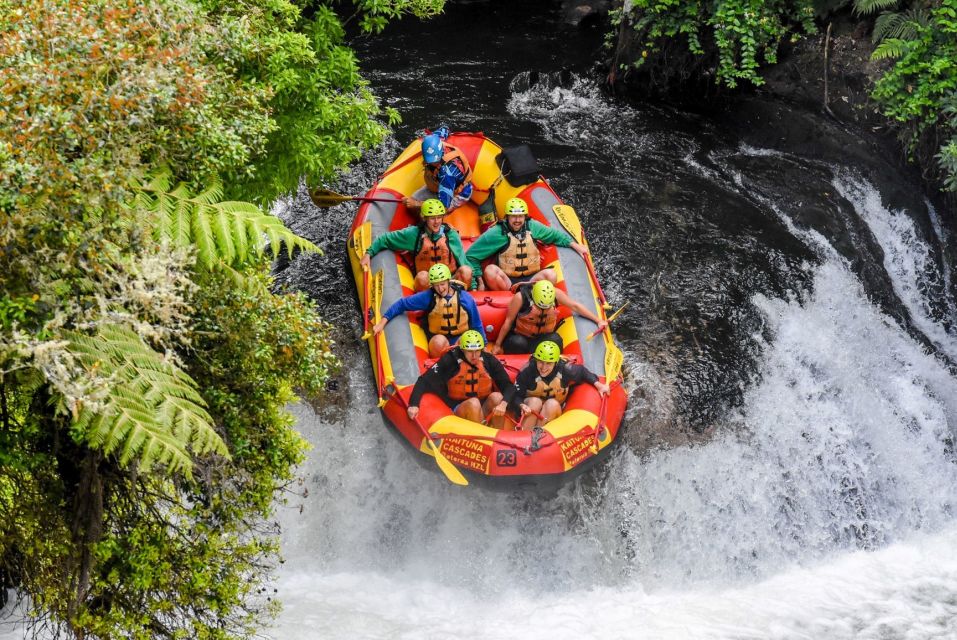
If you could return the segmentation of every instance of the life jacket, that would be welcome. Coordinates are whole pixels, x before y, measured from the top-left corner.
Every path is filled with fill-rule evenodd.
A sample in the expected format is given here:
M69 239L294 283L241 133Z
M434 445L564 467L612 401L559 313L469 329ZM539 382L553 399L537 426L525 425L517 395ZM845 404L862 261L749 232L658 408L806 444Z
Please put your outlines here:
M460 401L475 397L483 400L491 394L493 383L492 378L485 369L484 360L480 359L478 365L474 366L464 359L464 355L459 355L457 359L460 367L458 372L447 382L447 392L450 399Z
M433 169L426 167L424 173L425 182L428 189L434 193L438 193L439 187L438 176L441 166L449 162L453 162L463 174L463 181L454 189L454 194L458 195L470 182L472 174L472 169L468 161L462 151L458 148L447 143L443 143L445 151L442 157L442 163Z
M467 311L463 308L460 298L464 288L456 284L450 284L452 294L447 300L433 291L432 301L426 311L427 329L430 335L458 336L469 329L469 319Z
M557 304L553 304L549 309L543 309L534 304L530 293L532 285L524 285L518 288L523 298L522 305L515 320L514 331L523 336L530 337L553 332L558 324L558 313Z
M535 386L527 391L527 396L532 397L541 398L543 401L552 398L556 399L559 403L564 404L570 389L569 385L564 381L564 370L563 363L559 361L556 366L550 381L546 383L540 375L536 375L535 380ZM528 366L535 367L534 363Z
M509 243L498 255L497 260L498 266L510 277L520 277L533 275L541 270L541 258L539 250L526 224L520 232L516 233L512 232L506 220L499 222L508 239Z
M447 224L442 225L439 238L433 241L423 222L420 226L420 231L413 254L414 258L415 273L423 271L428 271L431 266L438 263L443 263L447 265L451 272L455 272L458 266L451 252L448 242L448 233L451 227Z

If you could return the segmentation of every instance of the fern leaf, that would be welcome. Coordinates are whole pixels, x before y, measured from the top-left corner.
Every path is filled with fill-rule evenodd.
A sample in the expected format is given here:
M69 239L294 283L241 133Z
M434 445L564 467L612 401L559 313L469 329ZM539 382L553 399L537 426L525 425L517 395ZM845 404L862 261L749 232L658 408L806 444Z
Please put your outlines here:
M197 249L199 262L209 269L216 262L218 257L215 244L215 240L209 219L208 212L211 207L204 205L205 206L194 207L192 213L192 226L191 230L192 234L192 240Z
M232 281L235 288L252 293L263 293L268 292L268 288L263 285L258 279L248 277L241 272L235 269L226 263L220 262L218 268L224 272Z
M854 12L858 15L868 15L880 11L884 11L896 8L900 0L854 0Z
M871 56L871 60L896 59L904 55L908 48L908 43L902 39L892 38L883 41L877 46Z
M223 192L221 185L215 182L198 194L192 194L187 185L180 183L170 191L168 170L160 169L143 178L130 180L135 196L130 205L151 213L154 218L154 232L157 237L167 239L176 247L196 246L199 264L208 269L224 264L235 268L247 263L251 258L262 255L267 239L276 255L280 246L285 245L291 254L294 249L311 252L321 252L315 245L286 228L278 218L264 212L254 204L234 201L219 202Z
M875 43L890 39L897 39L908 41L916 39L920 28L926 27L930 24L931 16L927 11L921 8L913 8L903 13L884 13L876 19L871 41Z
M229 456L225 444L212 426L212 420L204 407L204 403L192 380L185 372L165 360L129 328L116 325L104 325L94 337L77 333L69 334L70 350L83 365L110 381L109 394L95 410L89 407L82 408L74 424L74 432L82 441L109 454L115 454L122 466L136 461L142 469L161 464L171 472L190 474L193 454L216 453Z
M210 207L209 213L211 224L218 250L219 258L228 263L232 263L236 257L235 245L233 239L233 227L232 222L235 217L231 215L222 207Z

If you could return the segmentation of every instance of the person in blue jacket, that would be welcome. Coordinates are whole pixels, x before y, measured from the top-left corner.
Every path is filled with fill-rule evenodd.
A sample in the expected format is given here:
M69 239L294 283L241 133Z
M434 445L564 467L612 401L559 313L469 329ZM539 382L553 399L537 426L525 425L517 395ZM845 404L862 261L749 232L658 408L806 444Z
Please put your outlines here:
M422 154L423 170L426 190L440 200L449 213L470 198L473 192L471 167L462 150L446 142L450 134L448 126L440 126L436 131L424 137L422 141ZM424 195L419 191L412 197L404 197L403 202L407 208L417 211L422 205L422 201L414 196Z
M430 289L399 299L384 312L382 319L372 327L373 335L380 333L389 321L400 314L411 311L424 311L423 326L429 339L429 355L434 358L438 357L458 341L459 337L469 329L473 329L479 332L483 341L487 341L486 335L478 309L474 299L461 284L452 281L452 275L447 265L438 262L429 269L429 277Z

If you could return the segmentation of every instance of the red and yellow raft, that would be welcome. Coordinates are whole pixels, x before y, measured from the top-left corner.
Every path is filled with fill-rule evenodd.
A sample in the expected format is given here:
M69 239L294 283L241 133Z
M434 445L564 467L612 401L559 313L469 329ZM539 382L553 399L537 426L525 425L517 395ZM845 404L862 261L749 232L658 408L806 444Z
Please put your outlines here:
M566 344L562 356L586 366L611 385L611 394L604 400L592 385L583 384L573 387L562 415L539 431L499 430L455 416L441 399L426 393L416 422L407 418L407 402L418 376L435 362L428 357L427 337L414 314L395 317L379 335L368 339L379 397L379 405L387 419L410 444L424 454L435 457L451 479L465 475L537 480L568 476L589 466L606 452L618 434L628 400L620 379L622 354L608 329L590 341L585 338L597 328L595 324L561 308L559 332ZM425 196L419 139L407 146L364 197L393 201L364 201L354 218L348 242L348 253L367 329L393 301L414 292L410 258L386 249L372 258L371 271L363 272L358 260L376 236L419 222L417 214L410 213L398 200L407 195ZM506 200L518 196L528 202L531 217L544 224L568 230L576 240L584 240L575 211L564 203L537 172L527 185L500 179L502 148L479 133L453 133L448 141L463 151L473 168L473 200L454 210L446 221L459 230L466 250L480 233L479 206L489 195L492 184L496 211L502 211ZM541 246L543 262L557 270L558 287L605 319L607 305L592 268L572 249ZM491 342L495 339L513 293L505 291L472 291ZM498 357L512 378L528 363L529 355L502 355Z

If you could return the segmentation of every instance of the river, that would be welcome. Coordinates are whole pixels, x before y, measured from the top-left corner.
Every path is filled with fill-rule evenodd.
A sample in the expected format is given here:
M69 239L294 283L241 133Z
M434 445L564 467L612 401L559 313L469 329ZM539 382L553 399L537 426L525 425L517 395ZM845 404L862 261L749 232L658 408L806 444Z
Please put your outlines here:
M324 243L330 255L296 262L280 278L315 295L342 329L343 353L351 365L340 386L344 410L299 408L300 425L316 445L304 472L309 494L283 514L286 559L277 588L286 607L272 635L277 638L949 638L957 636L957 469L952 441L957 424L957 363L952 242L939 211L885 149L830 121L755 98L707 115L615 100L602 92L592 67L602 34L565 28L547 4L463 3L428 24L405 23L357 44L365 73L381 100L404 115L395 137L336 185L348 193L362 192L408 139L443 122L458 130L481 130L503 145L528 143L555 190L582 215L601 280L614 304L632 303L614 327L626 355L631 402L621 443L608 464L553 495L498 493L449 486L435 469L418 464L375 414L367 354L359 343L355 303L341 294L353 288L341 265L343 231L354 213L352 205L320 213L300 199L279 208L295 229Z
M302 471L306 493L281 509L285 558L275 587L285 609L269 633L274 639L479 638L929 639L957 637L957 467L953 443L957 422L957 345L953 226L886 149L831 121L754 97L705 115L605 96L593 67L602 33L565 28L550 3L461 2L430 23L404 22L354 44L374 92L404 116L393 137L333 186L347 193L363 192L411 137L444 122L456 130L481 130L504 146L528 143L555 190L581 214L605 291L614 305L631 304L613 328L625 352L630 404L620 443L606 464L550 495L453 487L389 433L377 412L351 278L344 268L344 238L355 205L319 211L302 193L275 206L288 224L326 249L325 257L301 256L278 275L280 283L308 291L337 328L339 354L348 365L325 407L295 406L301 430L315 445Z

